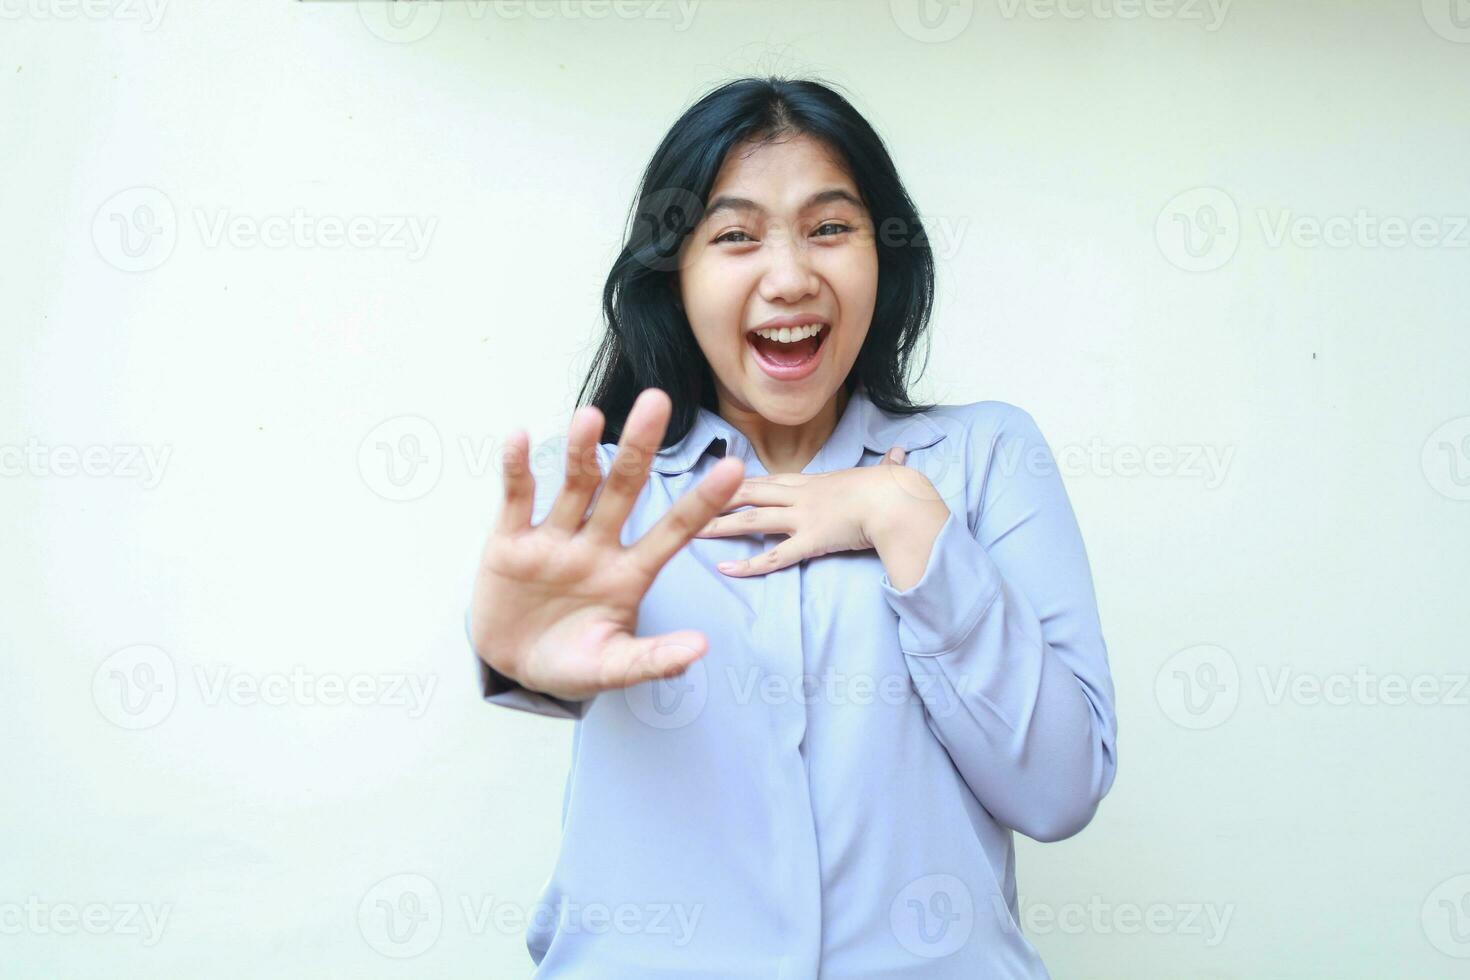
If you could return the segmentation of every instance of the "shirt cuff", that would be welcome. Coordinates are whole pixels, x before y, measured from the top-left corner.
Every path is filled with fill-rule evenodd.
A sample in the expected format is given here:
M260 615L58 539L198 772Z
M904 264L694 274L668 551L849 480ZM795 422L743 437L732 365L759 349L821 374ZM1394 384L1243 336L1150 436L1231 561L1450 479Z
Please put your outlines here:
M554 717L578 720L582 718L588 702L567 700L530 690L492 668L474 649L470 626L469 609L465 614L466 636L471 648L471 652L479 666L480 686L484 700L488 703L518 710Z
M880 581L881 592L898 618L900 646L905 653L922 656L935 656L952 650L974 631L981 618L1001 592L1003 581L999 570L984 548L969 532L966 523L951 510L936 536L924 571L920 579L908 589L900 591L894 587L886 571Z

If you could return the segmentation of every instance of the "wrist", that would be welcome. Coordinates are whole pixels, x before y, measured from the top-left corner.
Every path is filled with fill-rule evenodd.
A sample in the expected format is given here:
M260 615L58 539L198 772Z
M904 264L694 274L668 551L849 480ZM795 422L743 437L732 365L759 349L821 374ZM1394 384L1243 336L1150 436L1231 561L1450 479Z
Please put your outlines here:
M884 471L871 496L864 521L864 534L880 556L897 541L932 527L936 533L950 512L938 493L925 474L899 466L874 467Z

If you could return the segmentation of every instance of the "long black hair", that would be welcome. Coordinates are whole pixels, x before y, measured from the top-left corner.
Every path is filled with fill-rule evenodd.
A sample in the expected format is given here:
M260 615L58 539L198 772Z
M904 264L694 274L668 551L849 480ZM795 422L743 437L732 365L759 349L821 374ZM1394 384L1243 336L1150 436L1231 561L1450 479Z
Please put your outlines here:
M876 303L868 336L844 385L850 394L860 380L876 406L903 416L935 407L910 401L907 380L911 356L926 333L934 297L933 255L919 217L881 138L848 100L828 86L813 80L750 76L722 84L699 99L673 124L645 169L631 213L626 241L608 276L602 297L606 331L578 398L578 405L595 404L605 416L603 442L617 442L635 397L645 388L658 387L669 393L673 407L663 446L682 440L698 416L698 407L718 408L713 376L678 300L678 254L685 238L701 221L706 201L729 150L741 143L764 144L803 134L817 139L845 163L872 218L879 265Z

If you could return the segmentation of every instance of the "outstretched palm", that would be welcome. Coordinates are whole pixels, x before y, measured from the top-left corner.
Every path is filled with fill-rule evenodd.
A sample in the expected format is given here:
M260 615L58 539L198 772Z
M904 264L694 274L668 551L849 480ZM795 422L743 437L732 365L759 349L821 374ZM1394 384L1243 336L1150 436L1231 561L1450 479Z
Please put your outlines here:
M535 485L529 466L529 440L521 430L512 435L503 458L505 494L499 519L486 544L475 583L471 617L473 648L493 668L530 689L568 700L583 700L603 691L679 674L707 650L707 637L693 629L646 637L636 636L638 606L661 568L727 503L743 479L743 462L731 456L721 460L638 541L624 547L620 532L647 479L650 462L662 441L671 412L669 396L658 388L641 391L628 415L610 473L604 480L595 456L605 420L598 408L587 406L575 413L568 433L565 481L544 521L531 525Z

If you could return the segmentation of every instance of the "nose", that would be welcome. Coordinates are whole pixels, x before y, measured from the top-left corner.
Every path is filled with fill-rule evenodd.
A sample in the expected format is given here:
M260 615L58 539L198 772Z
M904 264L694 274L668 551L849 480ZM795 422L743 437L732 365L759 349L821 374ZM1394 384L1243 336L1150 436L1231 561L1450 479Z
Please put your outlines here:
M811 265L806 243L789 235L770 235L766 243L767 267L761 281L760 292L763 300L773 303L795 303L818 293L820 286L819 278Z

